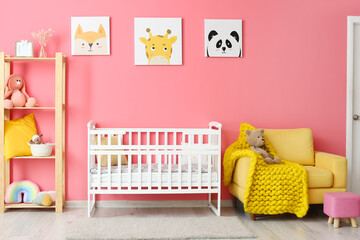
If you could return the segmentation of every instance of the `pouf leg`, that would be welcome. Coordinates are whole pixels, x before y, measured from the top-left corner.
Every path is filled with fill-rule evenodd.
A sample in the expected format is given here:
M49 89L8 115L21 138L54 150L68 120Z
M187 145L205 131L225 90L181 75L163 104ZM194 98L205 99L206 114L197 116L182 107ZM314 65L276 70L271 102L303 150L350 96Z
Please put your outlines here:
M357 228L358 227L357 223L356 218L351 218L352 227Z
M340 220L339 218L335 218L334 221L334 228L339 228L339 224Z
M328 224L333 224L333 220L335 220L331 217L329 217L328 222Z
M351 222L350 218L346 218L346 223L350 223Z

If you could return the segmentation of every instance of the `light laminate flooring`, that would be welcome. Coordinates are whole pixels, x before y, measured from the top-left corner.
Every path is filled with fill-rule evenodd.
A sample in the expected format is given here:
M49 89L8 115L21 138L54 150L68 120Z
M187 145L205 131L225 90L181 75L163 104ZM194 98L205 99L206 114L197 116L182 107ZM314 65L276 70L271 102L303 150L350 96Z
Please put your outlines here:
M222 208L222 216L238 216L239 220L243 223L260 239L282 239L286 240L319 239L332 240L330 239L360 240L360 228L352 228L351 225L341 221L340 228L334 229L332 225L327 225L327 217L322 211L322 205L311 205L308 213L304 218L300 219L291 214L287 214L272 216L257 216L257 221L251 221L249 215L243 212L241 205L237 208L226 207ZM48 209L15 209L7 210L5 214L0 214L0 239L9 240L31 240L35 239L39 240L43 239L50 240L65 239L65 234L71 224L76 218L87 218L87 208L66 208L62 214L55 214L54 210ZM152 217L176 217L211 216L216 217L212 211L208 208L103 208L96 208L93 218L107 217L107 218L123 216Z

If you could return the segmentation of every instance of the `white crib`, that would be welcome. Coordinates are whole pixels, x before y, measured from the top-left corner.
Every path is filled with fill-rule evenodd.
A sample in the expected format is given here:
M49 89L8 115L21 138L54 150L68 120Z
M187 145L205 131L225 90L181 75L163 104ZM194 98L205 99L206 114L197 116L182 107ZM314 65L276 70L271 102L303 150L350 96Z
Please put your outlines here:
M95 121L89 121L88 126L88 216L90 217L96 202L96 194L174 194L203 193L209 195L208 205L216 215L220 217L221 192L221 124L217 122L209 122L209 128L198 129L154 128L96 128ZM121 154L126 156L128 164L111 166L111 156L116 155L120 164ZM107 166L102 167L99 160L105 155L107 160ZM212 201L211 194L217 194L217 207ZM111 145L112 136L117 136L117 145ZM106 137L107 145L101 145L101 137ZM97 144L95 144L94 138L97 138Z

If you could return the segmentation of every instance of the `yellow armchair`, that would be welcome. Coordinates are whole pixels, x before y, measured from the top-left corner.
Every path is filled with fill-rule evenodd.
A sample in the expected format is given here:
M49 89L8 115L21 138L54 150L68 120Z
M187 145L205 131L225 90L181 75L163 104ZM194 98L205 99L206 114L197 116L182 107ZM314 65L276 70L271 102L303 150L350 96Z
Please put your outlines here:
M304 166L308 176L308 200L309 204L319 204L323 203L323 195L327 192L346 192L347 176L347 161L345 157L327 153L314 151L313 144L313 139L312 130L305 128L300 129L265 129L264 134L266 140L270 142L282 159L285 160L298 163ZM236 206L236 198L243 202L246 183L248 175L251 160L247 157L237 159L235 166L232 180L229 186L229 190L233 197L234 206ZM252 219L255 220L254 215L250 213Z

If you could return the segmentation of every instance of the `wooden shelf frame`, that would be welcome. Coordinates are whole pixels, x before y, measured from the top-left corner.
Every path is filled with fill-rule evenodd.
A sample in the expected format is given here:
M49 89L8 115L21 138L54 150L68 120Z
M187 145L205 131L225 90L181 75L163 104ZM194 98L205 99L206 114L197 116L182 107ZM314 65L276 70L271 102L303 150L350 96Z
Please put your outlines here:
M65 108L66 58L62 53L56 53L55 58L37 58L11 57L0 51L0 99L4 99L4 84L6 77L11 74L11 66L12 62L20 61L29 62L36 62L51 61L55 62L55 107L48 107L16 108L9 110L4 110L0 111L0 213L4 213L5 209L10 208L55 208L56 213L62 212L65 205ZM13 109L16 110L55 110L55 155L47 157L20 156L6 162L3 154L4 152L4 120L10 120L10 113ZM37 159L55 159L55 188L56 194L55 205L47 207L34 204L5 204L4 201L6 189L10 184L10 167L11 161L18 159L26 159L24 158ZM4 109L4 101L0 100L0 109Z

